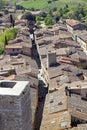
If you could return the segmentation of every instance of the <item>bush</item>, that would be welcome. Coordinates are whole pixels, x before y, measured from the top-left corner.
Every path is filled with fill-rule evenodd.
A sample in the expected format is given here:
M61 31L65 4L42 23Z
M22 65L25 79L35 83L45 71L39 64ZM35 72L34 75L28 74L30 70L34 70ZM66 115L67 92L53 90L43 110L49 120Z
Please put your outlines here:
M52 19L50 15L51 14L48 14L44 21L47 26L49 26L53 24Z
M42 12L38 15L41 17L46 18L47 17L47 13L46 12Z
M25 8L24 7L20 5L16 5L16 9L19 10L24 10Z
M48 3L49 4L53 1L51 1L49 0Z
M2 34L7 36L7 39L8 41L12 39L16 38L17 32L18 34L18 29L16 28L9 28L11 29L7 29L4 33L5 34Z
M27 12L22 16L22 19L27 19L28 20L35 21L35 16L33 15L31 14L33 13Z
M7 29L4 33L0 35L0 53L1 55L4 51L4 47L6 43L6 39L7 41L7 42L12 39L15 39L18 32L18 29L16 28L9 28L11 29Z
M35 11L35 8L32 8L29 10L34 11Z
M51 10L53 10L53 12L57 11L57 7L55 7Z

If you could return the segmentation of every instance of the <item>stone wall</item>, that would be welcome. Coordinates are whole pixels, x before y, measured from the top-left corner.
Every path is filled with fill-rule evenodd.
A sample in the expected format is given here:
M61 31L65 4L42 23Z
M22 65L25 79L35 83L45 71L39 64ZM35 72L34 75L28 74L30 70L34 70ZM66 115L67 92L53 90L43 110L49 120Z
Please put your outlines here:
M9 94L5 95L0 95L0 130L32 130L31 126L32 122L31 115L32 112L31 111L30 90L29 84L27 85L26 85L24 90L20 93L22 94L17 95L13 95ZM15 88L11 88L9 89L13 89ZM6 92L6 87L5 90Z

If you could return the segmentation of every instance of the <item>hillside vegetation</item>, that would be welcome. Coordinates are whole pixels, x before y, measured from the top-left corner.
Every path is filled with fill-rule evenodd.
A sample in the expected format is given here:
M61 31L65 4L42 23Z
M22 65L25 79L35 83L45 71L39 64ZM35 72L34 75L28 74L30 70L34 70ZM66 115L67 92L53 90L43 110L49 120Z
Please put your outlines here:
M52 22L51 18L49 22L48 18L49 20L49 17L46 18L45 23L52 23L52 25L55 21L58 22L60 18L64 19L69 18L71 18L83 21L85 20L86 22L86 27L87 25L87 0L76 0L78 1L72 0L25 0L27 1L23 1L19 4L22 6L26 8L35 11L33 10L38 10L47 11L50 15L54 21ZM38 22L39 24L39 21Z
M5 32L0 35L0 54L3 53L5 44L7 44L8 41L15 38L17 34L18 30L19 29L14 28L10 28L10 29L5 30Z
M87 0L76 0L78 1L72 0L25 0L27 1L23 1L19 3L26 8L32 9L36 9L47 10L51 9L55 7L59 8L65 6L63 5L68 4L70 8L75 8L79 3L82 4L87 4Z

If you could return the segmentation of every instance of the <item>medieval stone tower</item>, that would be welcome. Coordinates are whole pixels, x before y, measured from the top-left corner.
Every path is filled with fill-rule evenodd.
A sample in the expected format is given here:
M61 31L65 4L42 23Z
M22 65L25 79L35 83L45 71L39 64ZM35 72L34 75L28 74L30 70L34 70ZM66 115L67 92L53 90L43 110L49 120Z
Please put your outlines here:
M47 55L47 68L51 67L52 65L56 64L56 52L52 51L49 51Z
M32 114L31 110L31 106L30 91L29 82L25 81L0 81L0 130L32 130L32 121L31 116L32 118L31 112Z

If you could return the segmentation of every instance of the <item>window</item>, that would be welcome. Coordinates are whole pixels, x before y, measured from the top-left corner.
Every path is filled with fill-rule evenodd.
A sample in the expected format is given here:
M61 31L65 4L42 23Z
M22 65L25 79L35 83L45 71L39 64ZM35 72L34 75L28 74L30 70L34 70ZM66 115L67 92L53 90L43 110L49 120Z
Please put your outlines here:
M82 112L82 110L80 108L76 108L76 111Z
M60 102L59 101L58 105L62 105L64 103Z
M50 103L53 103L55 101L51 100Z

